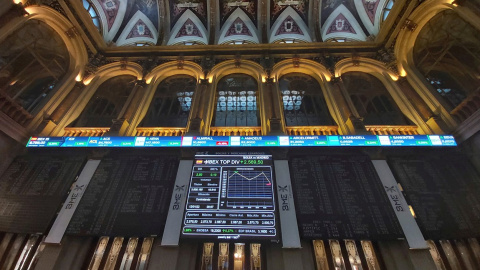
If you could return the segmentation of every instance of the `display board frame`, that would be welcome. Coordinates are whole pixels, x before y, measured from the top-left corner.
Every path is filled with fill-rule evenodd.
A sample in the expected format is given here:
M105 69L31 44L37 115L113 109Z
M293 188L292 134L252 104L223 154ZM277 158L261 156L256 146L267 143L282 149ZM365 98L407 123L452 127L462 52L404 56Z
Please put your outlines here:
M180 238L186 240L202 239L217 242L247 241L252 240L263 242L268 241L278 242L280 238L278 211L278 203L275 185L275 172L272 155L265 152L198 152L195 156L187 193L187 201L185 205ZM212 178L203 179L197 175L200 168L208 168L221 167L220 173L218 177L218 207L214 209L196 209L191 207L196 205L192 199L198 199L199 188L199 180L211 184ZM246 188L242 182L236 183L241 180L248 182L256 180L254 184L248 184L249 188L263 184L263 181L270 181L270 184L265 183L272 195L267 200L259 197L270 195L257 190L240 190L240 187ZM213 225L197 225L188 223L202 218L213 221ZM247 192L245 197L230 196L233 188L231 183L235 183L234 192ZM259 203L255 206L228 206L229 203L248 203ZM204 164L211 163L213 158L221 161L217 164ZM256 163L266 157L267 164ZM228 163L228 161L245 162L245 164L239 163ZM211 218L201 216L213 214ZM191 228L195 232L185 232ZM242 174L249 173L248 177ZM223 229L232 229L227 232ZM210 207L209 202L205 207ZM238 170L232 171L232 167ZM256 174L252 178L250 174ZM267 205L270 199L271 205ZM202 229L199 233L196 229ZM256 156L262 158L252 158ZM254 162L249 164L246 162Z

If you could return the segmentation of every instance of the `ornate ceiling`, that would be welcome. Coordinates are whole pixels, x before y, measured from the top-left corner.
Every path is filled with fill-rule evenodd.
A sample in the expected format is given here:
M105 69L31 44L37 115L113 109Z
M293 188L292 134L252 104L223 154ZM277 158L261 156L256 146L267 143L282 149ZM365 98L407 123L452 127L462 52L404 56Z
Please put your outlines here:
M172 0L168 1L154 0L73 0L83 2L84 13L89 14L104 40L108 46L182 45L207 44L282 43L323 42L374 41L380 30L383 22L394 4L394 0L224 0Z

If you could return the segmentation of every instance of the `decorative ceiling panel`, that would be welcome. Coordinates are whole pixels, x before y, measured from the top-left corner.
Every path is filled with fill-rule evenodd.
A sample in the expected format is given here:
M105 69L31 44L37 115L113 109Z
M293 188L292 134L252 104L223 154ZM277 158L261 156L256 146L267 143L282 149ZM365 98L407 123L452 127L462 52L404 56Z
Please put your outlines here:
M307 0L271 0L270 17L271 26L274 26L273 25L280 15L282 13L289 7L293 8L300 16L307 25L308 23L308 11L309 1Z
M206 0L172 0L168 3L170 3L170 27L173 28L176 23L186 10L190 10L198 17L205 27L207 27L207 4Z
M103 11L106 17L108 26L107 30L110 31L114 23L119 11L120 5L120 1L118 0L100 0L100 3Z
M257 25L257 0L219 0L220 16L221 28L225 22L232 13L238 8L242 9L248 16L251 19L255 26Z

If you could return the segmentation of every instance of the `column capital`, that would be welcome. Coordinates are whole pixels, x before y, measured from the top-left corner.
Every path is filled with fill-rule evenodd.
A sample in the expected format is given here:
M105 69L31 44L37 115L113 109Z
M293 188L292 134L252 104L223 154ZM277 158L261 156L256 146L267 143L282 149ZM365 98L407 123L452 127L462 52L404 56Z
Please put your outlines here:
M209 80L207 79L199 79L199 84L202 85L208 85L209 84Z
M266 77L265 83L268 84L274 84L274 78L270 77L268 77L267 79Z
M143 87L147 85L147 84L145 80L146 79L140 79L142 80L137 80L136 82L136 86L141 86Z
M332 84L337 84L342 82L342 78L340 77L332 77L330 81Z

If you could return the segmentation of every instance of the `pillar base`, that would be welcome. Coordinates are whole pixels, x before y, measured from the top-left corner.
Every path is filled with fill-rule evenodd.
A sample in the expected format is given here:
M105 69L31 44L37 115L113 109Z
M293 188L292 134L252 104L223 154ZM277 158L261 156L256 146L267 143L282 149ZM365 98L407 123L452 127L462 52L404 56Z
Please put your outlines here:
M189 129L187 133L189 135L201 135L201 131L204 125L204 122L202 118L196 117L198 118L191 119Z
M277 118L272 118L268 120L269 134L270 135L284 135L284 133L282 129L282 126L281 119Z
M358 118L354 116L350 116L346 122L346 126L350 129L352 133L359 135L371 135L366 129L362 118Z
M117 120L113 120L113 123L109 131L104 135L107 136L119 136L126 135L124 134L127 129L129 125L128 121L125 119L115 119Z

